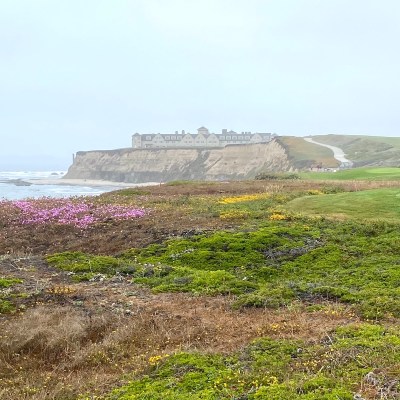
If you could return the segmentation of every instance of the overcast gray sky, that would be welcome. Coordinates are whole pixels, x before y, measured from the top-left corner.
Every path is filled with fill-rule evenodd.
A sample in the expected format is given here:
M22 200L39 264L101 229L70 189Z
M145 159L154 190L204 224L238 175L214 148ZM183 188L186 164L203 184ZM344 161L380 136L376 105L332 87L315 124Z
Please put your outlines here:
M71 161L71 154L80 150L109 149L129 147L133 132L172 132L183 129L194 132L201 124L218 133L222 128L273 132L284 135L299 135L333 133L400 136L400 51L400 2L396 0L15 0L0 0L0 168L34 167L67 168Z

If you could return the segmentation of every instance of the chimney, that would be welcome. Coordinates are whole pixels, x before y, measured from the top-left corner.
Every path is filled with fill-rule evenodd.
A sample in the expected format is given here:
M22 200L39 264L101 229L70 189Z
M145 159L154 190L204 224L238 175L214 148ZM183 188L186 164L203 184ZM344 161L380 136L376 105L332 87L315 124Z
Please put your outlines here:
M182 135L185 135L185 130L182 130Z
M227 133L227 129L222 129L222 134L226 134Z

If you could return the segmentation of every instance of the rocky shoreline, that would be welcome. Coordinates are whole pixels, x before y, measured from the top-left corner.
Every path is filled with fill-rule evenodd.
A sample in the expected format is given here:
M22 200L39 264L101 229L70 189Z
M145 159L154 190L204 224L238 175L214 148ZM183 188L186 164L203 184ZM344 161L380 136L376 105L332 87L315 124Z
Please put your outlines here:
M154 185L159 185L159 182L135 183L118 182L105 180L83 179L72 179L62 178L60 179L33 179L22 181L28 185L34 184L35 185L58 185L81 186L89 186L94 187L103 186L118 187L122 188L131 187L145 186Z

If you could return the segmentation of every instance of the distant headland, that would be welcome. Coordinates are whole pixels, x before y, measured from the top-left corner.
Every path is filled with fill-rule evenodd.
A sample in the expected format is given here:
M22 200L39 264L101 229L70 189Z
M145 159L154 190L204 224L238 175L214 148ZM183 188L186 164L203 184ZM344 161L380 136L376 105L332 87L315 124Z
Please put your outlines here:
M344 168L375 165L398 166L400 157L400 138L394 138L342 135L318 135L306 137L282 136L271 133L256 132L252 133L247 131L239 133L232 130L222 129L221 134L214 134L202 125L195 135L184 131L168 134L154 133L142 134L136 133L132 135L131 147L121 149L84 151L77 152L72 165L63 179L79 179L121 182L132 184L151 182L165 182L173 180L229 180L252 179L260 173L276 172L311 171L322 172Z

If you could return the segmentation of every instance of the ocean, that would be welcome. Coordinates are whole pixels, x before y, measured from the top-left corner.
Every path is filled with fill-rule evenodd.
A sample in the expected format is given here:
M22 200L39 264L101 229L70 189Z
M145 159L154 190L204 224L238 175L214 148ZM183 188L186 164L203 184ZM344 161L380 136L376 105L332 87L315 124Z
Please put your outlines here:
M109 191L116 190L116 187L106 186L98 186L94 187L88 186L79 186L51 184L52 185L33 184L25 186L22 183L27 180L43 179L50 180L59 180L67 171L0 171L0 199L15 200L29 198L52 197L56 198L63 197L67 197L85 195L97 195Z

